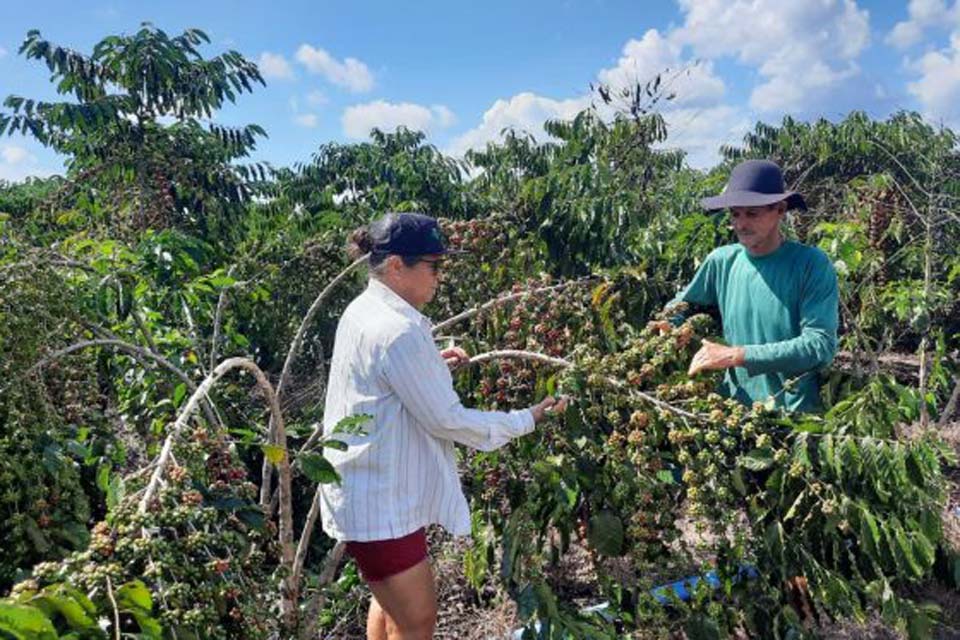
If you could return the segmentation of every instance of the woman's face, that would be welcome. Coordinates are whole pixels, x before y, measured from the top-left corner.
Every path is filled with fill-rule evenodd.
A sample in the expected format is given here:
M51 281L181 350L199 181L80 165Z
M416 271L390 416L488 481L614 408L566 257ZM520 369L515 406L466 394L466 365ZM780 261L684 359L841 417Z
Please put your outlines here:
M399 278L402 289L399 293L405 300L418 309L432 300L441 279L441 269L443 256L438 254L424 255L412 266L406 266L400 261L400 267Z

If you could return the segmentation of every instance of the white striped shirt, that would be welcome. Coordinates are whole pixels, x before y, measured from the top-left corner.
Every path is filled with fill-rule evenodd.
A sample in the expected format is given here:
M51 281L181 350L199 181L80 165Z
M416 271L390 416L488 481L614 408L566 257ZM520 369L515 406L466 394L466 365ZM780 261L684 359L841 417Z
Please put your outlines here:
M435 522L457 536L470 534L469 509L457 474L454 442L488 452L534 429L531 411L492 412L464 408L453 387L452 377L433 340L430 320L377 279L371 279L366 290L348 305L337 327L324 415L324 433L327 437L344 417L370 413L374 418L363 426L366 435L338 434L334 437L349 444L347 451L323 450L339 474L342 483L321 485L322 530L337 540L364 541L391 539L406 535Z

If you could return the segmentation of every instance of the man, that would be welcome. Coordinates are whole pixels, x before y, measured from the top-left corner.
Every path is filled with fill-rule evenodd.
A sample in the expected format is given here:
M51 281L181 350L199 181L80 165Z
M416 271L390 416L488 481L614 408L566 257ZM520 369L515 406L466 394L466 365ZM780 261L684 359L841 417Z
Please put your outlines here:
M715 249L671 304L682 302L719 308L726 346L705 340L690 364L689 375L712 370L726 371L720 391L746 404L773 398L777 405L791 411L810 412L820 409L818 370L832 362L837 347L838 299L837 277L831 261L820 249L785 239L780 227L788 209L807 209L802 195L786 190L780 166L766 160L749 160L736 165L722 194L700 201L707 210L729 209L731 224L739 242Z
M563 411L566 401L548 397L530 408L508 412L482 411L464 408L455 392L448 366L468 360L467 354L457 347L439 352L432 337L430 320L419 311L436 293L446 249L435 219L417 213L389 214L352 234L352 256L366 255L370 273L369 287L346 308L337 327L324 415L324 435L347 442L347 451L325 450L342 481L320 486L322 525L328 536L347 542L346 549L356 562L373 595L366 628L371 640L425 640L432 637L436 621L436 593L428 556L425 527L436 523L457 536L470 534L470 515L457 472L454 444L458 443L488 452L528 433L552 411ZM361 435L336 434L336 425L344 418L363 414L372 416Z

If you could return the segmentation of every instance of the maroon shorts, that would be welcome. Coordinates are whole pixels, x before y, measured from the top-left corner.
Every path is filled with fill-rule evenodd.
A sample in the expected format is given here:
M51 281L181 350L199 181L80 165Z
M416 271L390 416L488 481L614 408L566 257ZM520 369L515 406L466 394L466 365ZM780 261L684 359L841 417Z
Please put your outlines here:
M399 538L364 542L348 541L346 545L346 551L356 562L364 579L368 582L378 582L400 573L414 566L428 557L425 529L421 529Z

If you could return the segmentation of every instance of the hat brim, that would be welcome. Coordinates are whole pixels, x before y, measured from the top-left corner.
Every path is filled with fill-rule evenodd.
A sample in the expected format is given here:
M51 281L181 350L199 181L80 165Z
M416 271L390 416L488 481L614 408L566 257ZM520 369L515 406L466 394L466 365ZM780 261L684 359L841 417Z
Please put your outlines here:
M792 191L783 193L769 194L750 191L734 191L723 193L717 196L700 199L701 205L706 210L717 210L735 207L749 207L766 206L786 200L788 209L807 210L806 204L802 195Z

